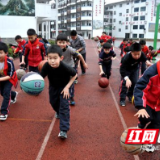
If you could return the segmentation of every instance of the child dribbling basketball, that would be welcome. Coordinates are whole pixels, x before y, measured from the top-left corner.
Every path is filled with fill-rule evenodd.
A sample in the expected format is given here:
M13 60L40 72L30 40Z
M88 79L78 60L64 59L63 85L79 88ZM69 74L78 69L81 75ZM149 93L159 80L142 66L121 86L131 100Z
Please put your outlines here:
M110 43L106 43L103 45L103 49L102 49L100 54L99 55L99 60L100 74L101 76L104 75L109 79L110 75L111 75L111 71L112 61L113 60L116 58L116 53L115 55L114 51L111 50L112 47Z

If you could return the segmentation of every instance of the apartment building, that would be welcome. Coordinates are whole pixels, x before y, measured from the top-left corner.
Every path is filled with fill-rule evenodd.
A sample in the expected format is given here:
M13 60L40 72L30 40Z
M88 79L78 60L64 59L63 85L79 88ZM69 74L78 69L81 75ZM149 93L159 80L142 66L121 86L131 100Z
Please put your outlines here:
M93 1L91 0L58 0L58 29L59 33L64 33L68 35L69 35L71 30L75 30L80 34L86 39L90 38L92 37L93 23L92 25L93 19Z
M141 38L152 39L154 38L155 22L156 16L156 8L157 6L160 2L160 0L130 0L126 1L123 1L115 3L113 3L105 5L104 12L104 29L108 34L114 36L112 37L122 38L126 37L127 38L133 38L137 39ZM159 33L158 38L160 38L160 34Z

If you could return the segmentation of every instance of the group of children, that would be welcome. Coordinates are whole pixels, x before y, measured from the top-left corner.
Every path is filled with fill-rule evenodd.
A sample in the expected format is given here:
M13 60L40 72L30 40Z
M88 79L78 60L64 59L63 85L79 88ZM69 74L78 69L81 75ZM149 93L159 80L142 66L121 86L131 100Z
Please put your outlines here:
M44 43L39 40L34 29L27 30L28 40L26 43L20 36L16 36L15 40L17 41L18 47L15 51L15 53L19 53L20 61L20 65L25 65L28 61L29 71L38 72L44 79L47 75L49 82L49 96L51 105L56 112L56 118L60 118L60 133L57 135L62 138L67 138L67 133L70 127L70 117L69 100L71 105L75 105L74 96L74 82L77 77L76 65L74 59L76 58L81 60L82 74L85 74L85 72L88 67L85 61L86 53L85 46L85 42L82 37L78 35L76 31L71 31L71 40L70 43L66 35L62 34L58 35L56 41L56 45L50 46L46 52L44 45ZM148 122L152 122L146 128L160 128L160 100L159 96L160 92L159 86L160 72L160 61L153 65L147 55L153 50L153 47L147 47L145 40L141 40L139 43L130 41L129 43L124 39L121 45L121 51L120 55L123 55L121 60L120 69L121 78L120 93L120 105L125 106L126 97L127 95L130 102L134 94L134 100L135 106L139 111L135 114L139 119L138 128L144 128ZM11 102L15 104L18 93L11 90L13 85L16 87L18 81L13 63L7 56L8 49L6 44L1 42L0 45L0 88L3 99L1 110L0 120L6 120L8 116L8 108ZM106 42L102 39L100 40L102 47L99 51L99 61L100 75L105 76L110 79L112 62L117 56L113 50L110 38ZM45 57L47 55L48 62L43 67L40 74L38 70L38 65ZM142 70L142 76L139 80L139 73L140 65ZM146 71L146 65L150 66Z
M160 72L160 61L154 64L150 63L153 55L153 46L146 47L146 40L141 40L138 42L129 41L125 38L120 45L121 52L120 53L121 58L120 68L121 82L119 91L120 103L121 106L126 106L126 98L127 96L130 103L134 94L134 102L135 106L139 111L134 115L137 116L139 120L137 128L144 129L144 128L151 129L160 129ZM111 48L112 47L110 43L106 42L107 43L101 43L103 47L99 50L99 55L100 75L105 75L109 79L111 71L112 60L113 60L116 54L114 52ZM155 150L154 146L149 144L146 149L146 151L151 152ZM142 76L139 79L140 69L141 67L141 72ZM156 52L159 53L159 50Z
M82 74L85 74L85 72L88 67L83 57L85 57L86 53L85 48L85 42L83 38L77 34L75 30L71 31L71 39L70 44L66 35L62 34L58 35L56 41L56 45L51 45L53 46L48 47L47 52L42 41L38 38L34 29L29 29L27 32L28 38L27 42L20 37L22 36L16 36L15 39L18 43L18 47L14 53L18 53L20 58L20 66L24 65L28 62L30 72L38 72L44 79L47 75L49 82L49 95L50 103L53 108L56 112L55 117L60 119L60 132L57 137L63 138L67 138L67 132L70 127L70 116L69 101L71 105L75 105L74 96L74 82L77 77L77 71L75 67L74 58L77 58L81 63L83 68L82 70ZM9 59L7 55L8 51L8 47L5 43L1 42L0 45L0 86L1 94L3 97L3 103L2 101L0 120L6 120L8 116L8 109L10 102L15 103L17 98L18 93L11 90L13 85L16 87L18 81L13 62ZM48 60L42 69L40 73L39 73L38 66L41 61L45 58L45 55ZM74 45L74 48L70 47ZM24 69L28 68L26 66Z

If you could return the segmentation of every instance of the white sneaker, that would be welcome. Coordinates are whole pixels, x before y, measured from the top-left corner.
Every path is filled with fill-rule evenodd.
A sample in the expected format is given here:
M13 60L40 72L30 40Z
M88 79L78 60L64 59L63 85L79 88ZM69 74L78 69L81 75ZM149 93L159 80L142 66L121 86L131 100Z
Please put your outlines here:
M148 152L154 152L155 150L155 146L151 145L153 144L149 144L145 147L145 151Z
M14 100L11 100L11 103L14 103L12 104L16 103L18 94L18 92L16 92L16 96L15 96Z
M62 139L66 139L67 137L67 132L63 131L60 131L59 135L58 133L58 137Z
M0 115L0 119L1 121L5 121L7 119L8 115L7 114L5 115Z

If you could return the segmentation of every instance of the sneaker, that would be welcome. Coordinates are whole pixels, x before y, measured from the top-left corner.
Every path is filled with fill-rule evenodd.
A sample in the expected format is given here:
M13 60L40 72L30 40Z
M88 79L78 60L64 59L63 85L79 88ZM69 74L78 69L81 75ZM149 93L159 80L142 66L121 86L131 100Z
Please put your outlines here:
M82 71L82 75L85 75L87 73L83 72Z
M75 80L74 83L77 84L78 82L78 80Z
M132 98L133 97L129 96L128 97L129 102L132 102Z
M63 131L60 131L60 133L58 135L59 138L66 139L67 137L67 132Z
M16 92L16 96L15 96L14 100L11 100L11 103L14 103L12 104L16 103L18 94L18 92Z
M8 115L7 114L5 115L1 114L3 115L0 115L0 119L1 121L5 121L7 119Z
M60 118L57 112L55 114L55 118L57 119L61 119Z
M120 101L120 105L122 106L126 106L125 101Z
M145 147L145 151L148 152L154 152L155 150L155 146L151 145L153 144L149 144Z
M74 98L70 98L70 103L69 104L73 106L75 105L75 103Z

